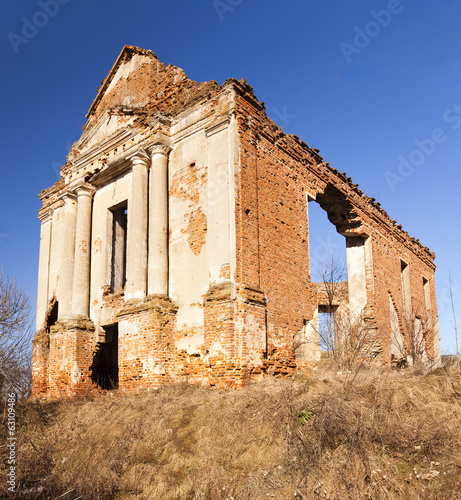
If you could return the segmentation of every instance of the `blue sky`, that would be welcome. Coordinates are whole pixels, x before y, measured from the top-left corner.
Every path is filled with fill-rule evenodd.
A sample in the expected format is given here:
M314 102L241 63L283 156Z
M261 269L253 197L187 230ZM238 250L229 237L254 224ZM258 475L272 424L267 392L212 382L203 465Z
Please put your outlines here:
M153 50L163 62L182 67L190 78L200 81L244 78L252 85L258 98L266 103L268 113L287 133L294 133L321 152L328 163L351 176L365 193L376 198L394 219L436 253L437 277L442 352L456 351L448 284L450 270L456 311L461 326L460 210L459 205L461 146L461 2L452 0L418 2L410 0L357 0L348 3L341 0L280 1L272 0L167 0L96 0L24 0L4 3L0 23L0 53L3 69L0 81L2 101L0 212L0 266L35 298L40 228L36 213L40 205L37 194L58 180L58 167L64 163L71 144L78 139L98 87L126 43Z

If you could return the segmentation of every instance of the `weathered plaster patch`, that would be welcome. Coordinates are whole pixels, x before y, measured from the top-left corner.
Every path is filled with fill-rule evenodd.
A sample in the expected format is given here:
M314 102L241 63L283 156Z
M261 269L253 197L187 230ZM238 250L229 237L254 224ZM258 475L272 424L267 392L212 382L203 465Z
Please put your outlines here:
M102 239L100 235L95 239L94 244L94 248L96 253L101 252L102 250Z
M170 196L189 201L191 205L198 205L200 200L200 191L202 187L206 185L207 179L207 168L204 166L199 166L193 163L188 166L177 171L173 177L170 189Z
M203 333L198 333L191 336L184 336L177 340L175 344L177 349L181 351L181 350L185 350L190 355L199 353L199 347L204 343L204 337Z
M192 210L186 215L186 219L188 219L187 231L187 239L190 247L195 256L196 255L200 254L202 248L206 241L207 223L207 219L200 206L196 207L198 208Z
M76 384L79 382L81 375L80 371L78 367L77 361L75 361L72 367L70 377L71 377L72 383Z
M216 341L209 347L208 357L215 357L223 354L225 351L220 341Z
M207 182L207 168L204 166L198 166L193 162L187 167L176 172L173 178L170 190L170 196L188 202L187 212L184 215L184 219L187 224L186 228L181 230L181 233L187 235L187 240L190 248L195 255L199 255L203 246L206 241L207 223L207 219L200 204L200 195L201 191Z

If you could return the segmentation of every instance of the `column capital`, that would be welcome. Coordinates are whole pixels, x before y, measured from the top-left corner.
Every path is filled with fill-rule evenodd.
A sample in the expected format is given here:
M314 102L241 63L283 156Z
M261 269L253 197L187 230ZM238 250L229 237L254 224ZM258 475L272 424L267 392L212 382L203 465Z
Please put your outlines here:
M86 183L84 179L79 179L76 183L71 185L72 190L74 194L78 197L83 196L87 196L92 197L97 189L92 185L87 182Z
M44 209L38 211L38 217L42 224L43 224L52 220L53 210L51 209L42 210Z
M62 193L59 198L66 204L71 201L75 201L77 198L76 194L72 191L67 191L63 193Z
M129 159L132 164L132 168L136 166L142 166L149 167L151 162L151 159L148 153L143 149L142 149L133 154Z
M167 156L172 149L169 145L163 142L159 142L148 147L148 150L151 156L158 154L162 155Z

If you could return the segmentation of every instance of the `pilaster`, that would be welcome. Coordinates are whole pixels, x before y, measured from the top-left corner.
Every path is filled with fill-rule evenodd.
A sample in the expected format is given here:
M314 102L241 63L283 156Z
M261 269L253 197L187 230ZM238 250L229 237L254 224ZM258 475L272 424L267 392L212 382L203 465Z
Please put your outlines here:
M72 316L77 317L77 316L88 317L89 305L90 269L90 248L91 226L92 204L92 198L95 191L94 187L82 181L75 189L77 196L77 207L76 230L73 280L72 303Z
M132 191L128 209L127 265L126 272L127 277L125 297L127 301L135 299L141 300L146 296L147 290L147 269L148 213L148 170L150 163L150 159L146 153L142 151L131 157L132 165Z
M75 246L76 215L77 211L77 205L75 193L70 192L65 192L62 197L64 204L62 240L59 271L58 290L58 299L59 303L58 320L69 319L71 315L74 268Z
M150 148L150 152L152 159L150 174L149 207L149 243L148 266L148 294L161 294L168 295L169 264L168 259L168 155L171 149L167 144L159 143Z
M47 210L39 213L39 218L41 221L40 242L39 265L38 277L37 298L36 330L40 330L42 328L45 318L48 304L49 292L49 270L51 245L52 223L52 210Z

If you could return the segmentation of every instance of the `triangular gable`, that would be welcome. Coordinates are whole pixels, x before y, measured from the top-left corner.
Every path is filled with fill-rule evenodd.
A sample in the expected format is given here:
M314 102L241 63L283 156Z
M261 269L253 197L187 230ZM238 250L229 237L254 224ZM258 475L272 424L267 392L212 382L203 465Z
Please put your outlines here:
M134 65L130 65L130 67L126 67L124 72L122 67L126 62L131 61L137 56L148 57L157 61L159 60L153 51L152 51L129 45L125 45L122 50L106 78L104 79L92 104L86 116L88 120L96 109L98 104L106 93L110 91L120 78L128 76L125 74L135 70L137 66L141 64L141 58L138 58Z
M97 120L93 123L92 127L85 130L79 140L75 143L75 147L80 150L84 148L90 148L94 145L99 143L101 140L109 138L118 132L121 128L125 128L134 122L135 115L127 116L120 114L109 113L108 111L105 111L98 116Z

